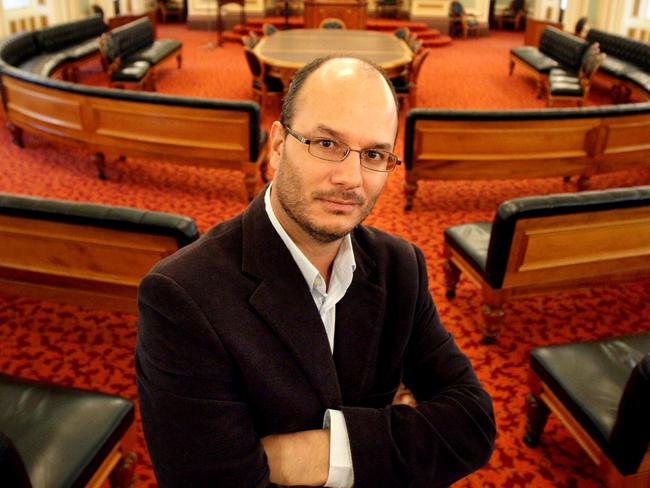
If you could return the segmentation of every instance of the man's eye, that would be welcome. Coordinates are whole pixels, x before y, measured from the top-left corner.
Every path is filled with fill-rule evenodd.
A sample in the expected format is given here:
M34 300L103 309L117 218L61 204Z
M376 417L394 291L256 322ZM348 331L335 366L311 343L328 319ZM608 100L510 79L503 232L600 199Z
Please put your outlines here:
M383 161L386 157L384 153L382 152L377 151L373 150L367 150L366 152L365 150L365 155L368 160L379 161Z
M336 147L336 145L335 141L324 139L322 139L317 141L318 146L323 149L332 149Z

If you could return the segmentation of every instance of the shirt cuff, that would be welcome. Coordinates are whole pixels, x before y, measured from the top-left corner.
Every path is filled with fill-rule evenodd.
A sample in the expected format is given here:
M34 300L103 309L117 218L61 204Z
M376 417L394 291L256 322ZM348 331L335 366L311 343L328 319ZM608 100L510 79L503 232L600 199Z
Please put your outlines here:
M354 484L354 475L350 445L345 419L343 413L337 410L328 409L325 413L323 427L330 429L330 436L329 471L327 480L324 486L331 488L352 488Z

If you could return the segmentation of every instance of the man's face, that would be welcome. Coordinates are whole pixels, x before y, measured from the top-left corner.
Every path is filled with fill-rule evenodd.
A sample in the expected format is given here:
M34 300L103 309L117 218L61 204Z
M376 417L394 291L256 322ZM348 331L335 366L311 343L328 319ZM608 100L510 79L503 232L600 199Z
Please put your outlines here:
M368 216L383 189L388 174L365 169L361 166L358 152L350 152L344 161L335 162L319 159L309 153L307 146L285 132L277 121L271 131L272 147L270 163L275 170L272 198L281 208L278 217L294 240L309 237L319 242L333 242L343 237ZM392 94L381 76L352 60L334 60L322 66L308 78L298 97L291 127L294 132L308 139L323 138L345 143L352 149L378 149L392 151L397 129L396 107Z

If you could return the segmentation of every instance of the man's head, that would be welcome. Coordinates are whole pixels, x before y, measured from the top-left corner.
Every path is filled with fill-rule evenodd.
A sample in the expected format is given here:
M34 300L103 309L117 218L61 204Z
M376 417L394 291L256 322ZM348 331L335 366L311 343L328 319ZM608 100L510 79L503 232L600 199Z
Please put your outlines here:
M368 62L354 58L331 58L312 62L296 74L285 100L280 121L274 123L271 132L270 164L275 170L272 200L278 218L294 240L308 238L321 242L331 242L340 239L365 219L372 209L386 182L387 173L375 171L361 165L359 151L370 150L393 152L398 126L397 101L392 85L380 70ZM322 138L321 144L326 147L333 143L345 145L352 149L343 161L336 162L324 160L314 156L316 148L304 142ZM371 151L363 157L375 157L376 153ZM284 127L289 128L295 135L290 134Z

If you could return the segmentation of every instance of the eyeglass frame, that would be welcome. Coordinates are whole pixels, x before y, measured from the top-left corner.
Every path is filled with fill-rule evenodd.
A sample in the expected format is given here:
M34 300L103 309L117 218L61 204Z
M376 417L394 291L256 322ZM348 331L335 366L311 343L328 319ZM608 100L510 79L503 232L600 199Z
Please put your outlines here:
M361 166L366 169L378 173L391 173L396 167L402 163L398 156L391 152L380 149L367 149L355 150L345 143L337 140L324 137L309 139L298 134L286 125L282 125L286 132L300 142L308 146L308 150L309 154L321 160L333 162L342 162L348 157L351 152L355 152L359 153L359 158ZM347 150L341 159L327 159L312 153L311 150L311 143L322 140L330 140L348 149ZM394 166L388 170L383 170L367 167L363 161L363 153L367 151L374 151L392 156L395 160Z

